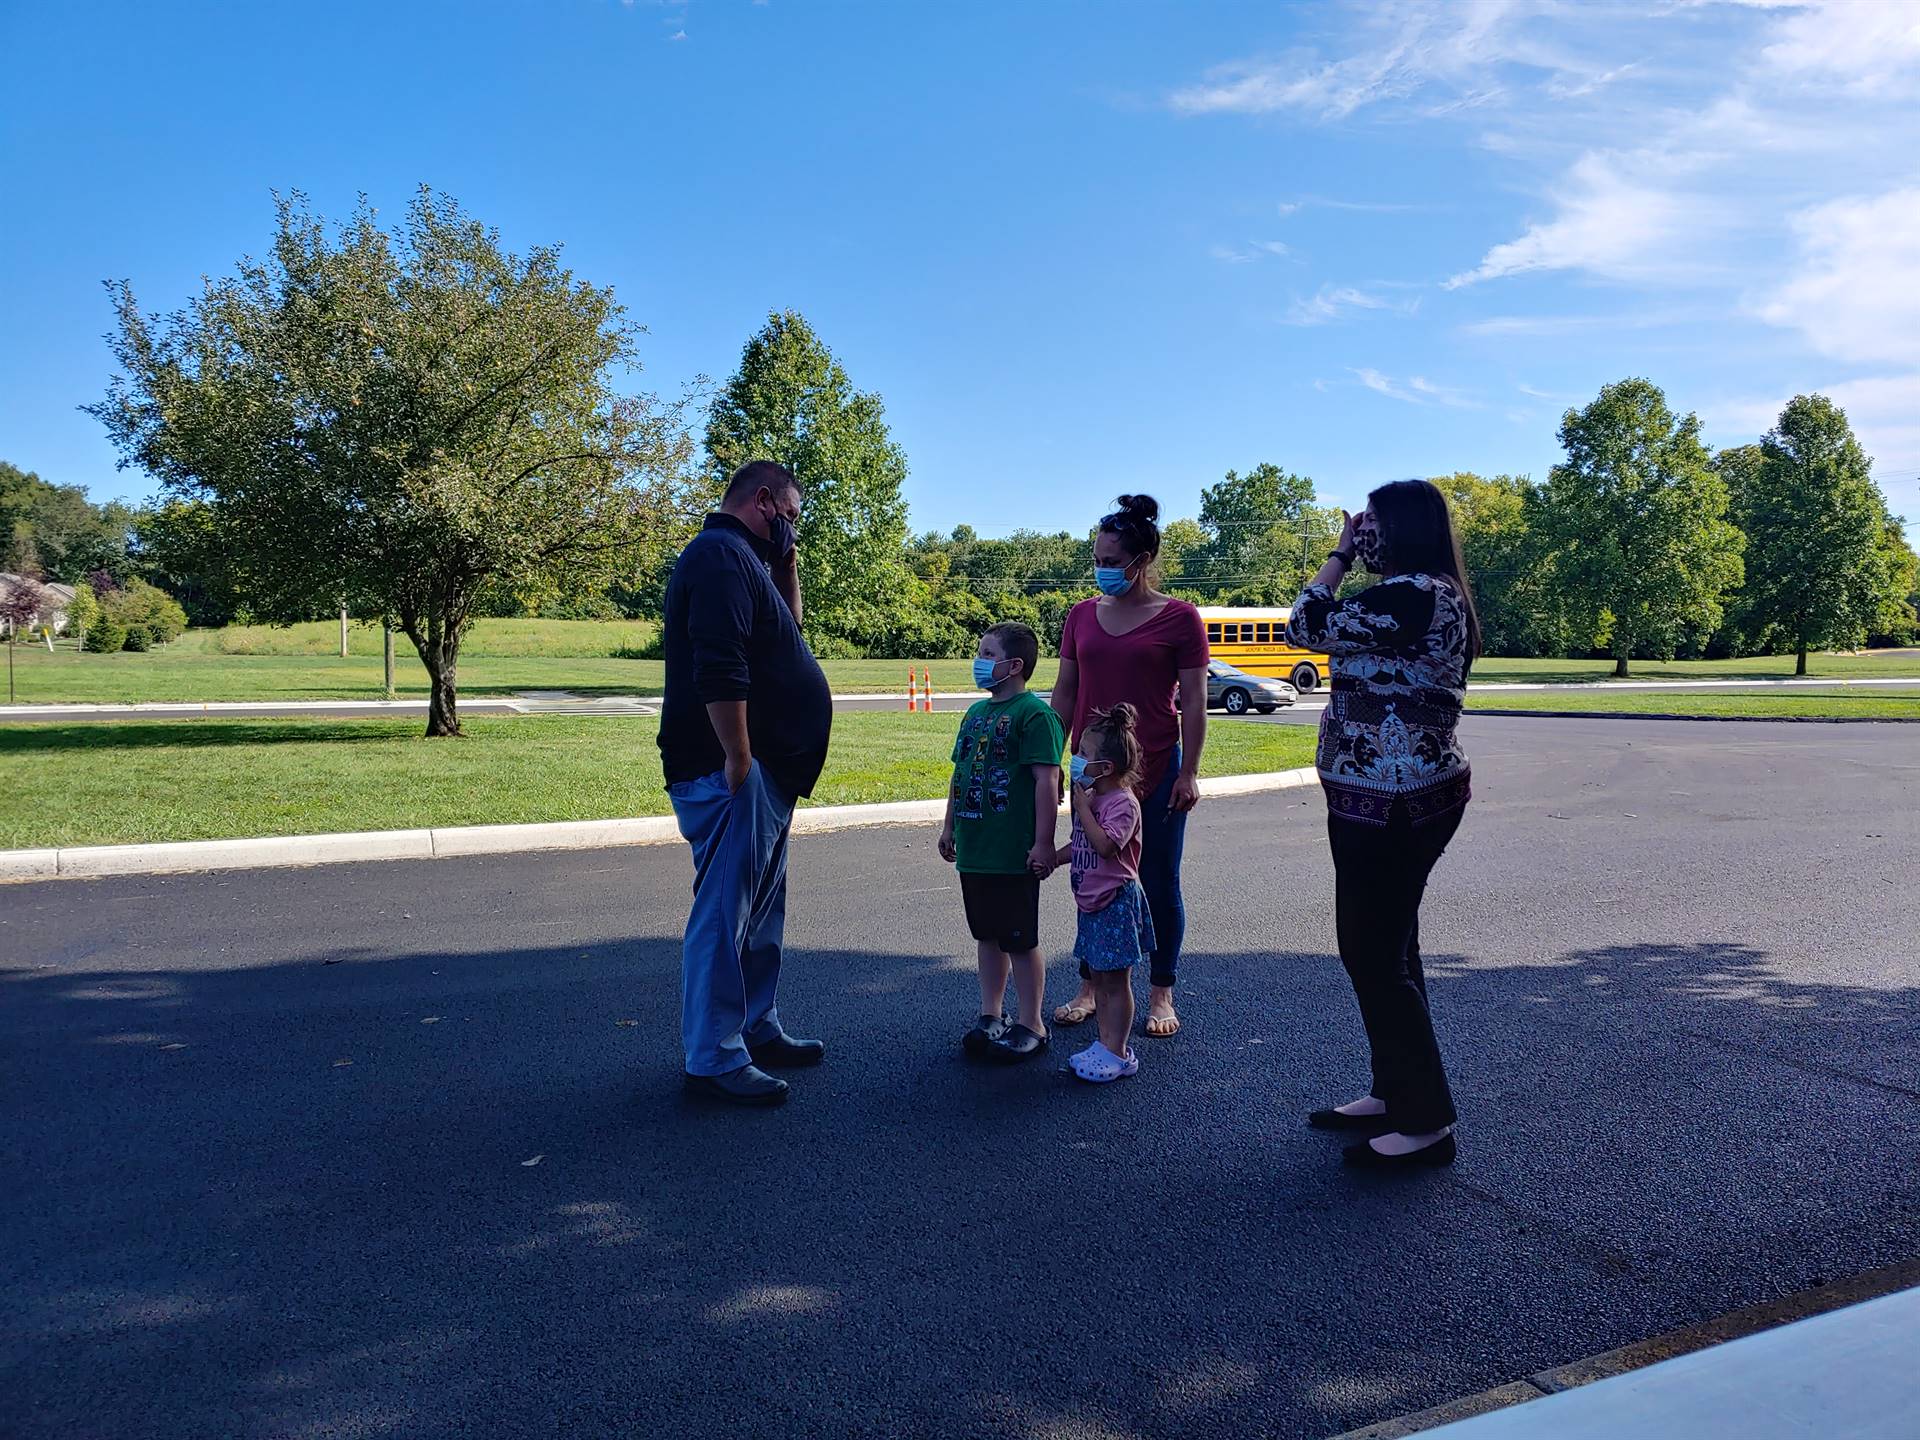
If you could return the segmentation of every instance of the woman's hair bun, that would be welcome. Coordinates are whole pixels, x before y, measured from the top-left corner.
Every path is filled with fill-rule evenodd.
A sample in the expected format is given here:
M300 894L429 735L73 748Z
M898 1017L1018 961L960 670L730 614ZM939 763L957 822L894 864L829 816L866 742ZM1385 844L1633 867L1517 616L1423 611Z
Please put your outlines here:
M1149 495L1120 495L1117 500L1119 510L1130 517L1139 519L1150 523L1156 521L1160 510L1157 500Z

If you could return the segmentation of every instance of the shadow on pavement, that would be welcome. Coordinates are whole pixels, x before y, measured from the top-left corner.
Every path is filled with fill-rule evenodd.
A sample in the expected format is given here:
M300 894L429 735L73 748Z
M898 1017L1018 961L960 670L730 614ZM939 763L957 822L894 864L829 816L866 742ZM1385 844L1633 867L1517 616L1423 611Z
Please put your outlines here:
M1035 1440L1333 1433L1666 1328L1695 1310L1799 1287L1834 1262L1864 1269L1919 1249L1919 986L1788 983L1759 950L1714 941L1578 950L1522 967L1435 956L1432 990L1465 1116L1457 1170L1396 1183L1356 1181L1299 1118L1364 1076L1358 1024L1337 959L1296 951L1189 956L1184 1036L1143 1046L1139 1078L1095 1090L1064 1070L1085 1029L1028 1068L976 1069L956 1054L975 996L966 960L861 950L793 952L784 999L793 1030L828 1038L833 1054L777 1115L699 1108L677 1088L678 942L656 936L628 943L393 955L321 950L280 966L151 970L81 954L14 959L0 977L0 1075L9 1188L0 1322L0 1429L9 1434L1003 1436Z

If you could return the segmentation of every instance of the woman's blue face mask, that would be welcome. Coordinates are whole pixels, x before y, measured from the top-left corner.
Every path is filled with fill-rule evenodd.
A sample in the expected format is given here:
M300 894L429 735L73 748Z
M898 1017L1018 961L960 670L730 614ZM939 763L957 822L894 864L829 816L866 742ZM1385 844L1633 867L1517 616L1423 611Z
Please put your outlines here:
M1117 596L1125 594L1132 588L1134 581L1130 566L1113 567L1096 565L1094 574L1097 587L1104 595Z

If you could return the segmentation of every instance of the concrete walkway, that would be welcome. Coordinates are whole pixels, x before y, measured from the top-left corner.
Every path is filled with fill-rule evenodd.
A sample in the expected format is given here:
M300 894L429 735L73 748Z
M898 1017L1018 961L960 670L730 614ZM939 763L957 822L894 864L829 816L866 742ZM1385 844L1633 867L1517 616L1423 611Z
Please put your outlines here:
M1424 1432L1432 1440L1689 1440L1715 1436L1739 1436L1743 1440L1911 1440L1920 1430L1920 1374L1913 1365L1920 1334L1920 1289L1911 1289L1568 1391Z

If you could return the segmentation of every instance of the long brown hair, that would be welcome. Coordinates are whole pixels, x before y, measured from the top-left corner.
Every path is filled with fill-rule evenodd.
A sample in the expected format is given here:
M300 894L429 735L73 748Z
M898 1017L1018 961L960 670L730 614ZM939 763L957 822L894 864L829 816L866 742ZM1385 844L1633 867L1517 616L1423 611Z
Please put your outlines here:
M1131 704L1120 702L1107 709L1093 711L1086 725L1084 734L1096 737L1094 759L1110 763L1113 768L1109 777L1123 787L1139 775L1142 763L1141 750L1136 731L1137 711Z
M1392 482L1373 490L1368 501L1380 530L1382 561L1389 575L1420 574L1447 577L1459 593L1466 620L1470 650L1469 663L1481 655L1481 626L1445 495L1427 479L1411 479Z

